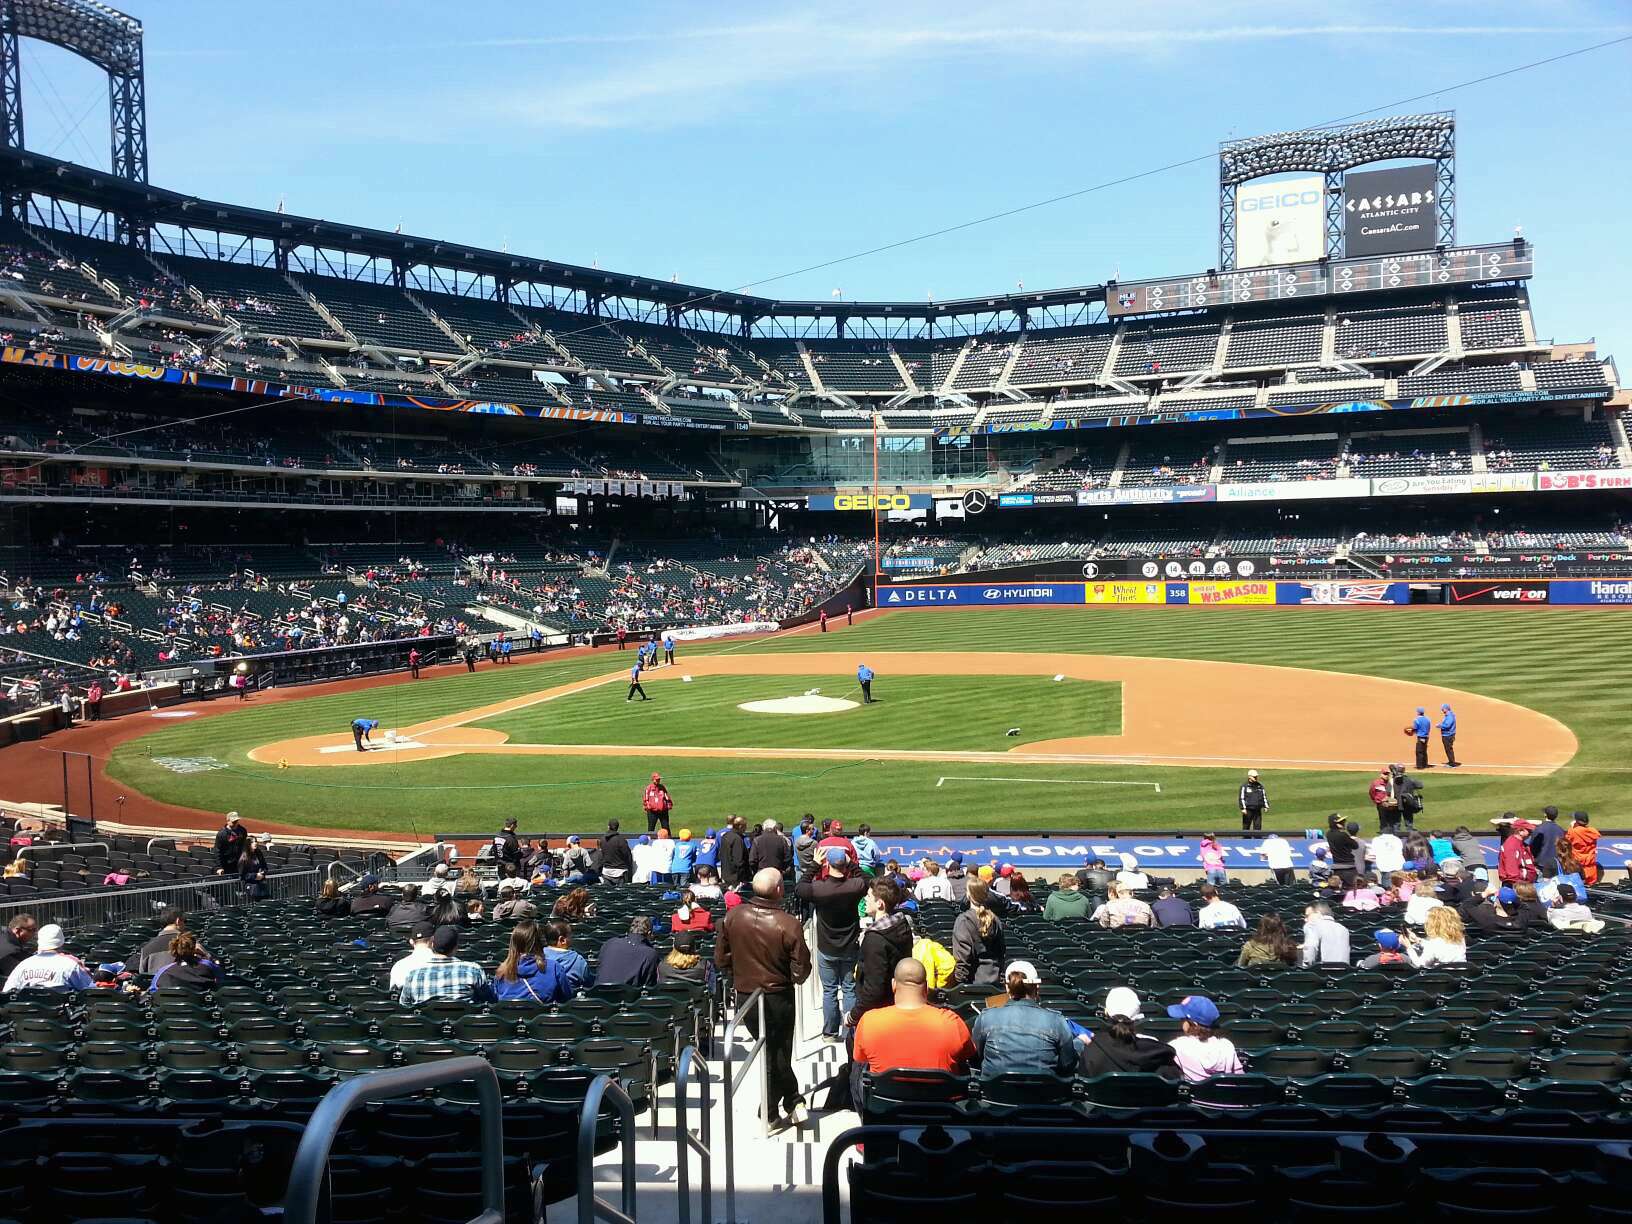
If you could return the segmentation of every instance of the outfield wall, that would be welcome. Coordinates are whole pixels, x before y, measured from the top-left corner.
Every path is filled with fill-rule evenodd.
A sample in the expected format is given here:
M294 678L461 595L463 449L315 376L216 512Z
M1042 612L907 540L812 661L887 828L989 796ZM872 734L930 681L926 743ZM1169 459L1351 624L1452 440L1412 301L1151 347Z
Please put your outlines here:
M1270 580L1172 581L1111 580L1076 582L927 583L879 587L877 605L881 608L1137 605L1160 606L1329 606L1400 605L1413 603L1413 588L1419 593L1416 602L1466 604L1632 605L1632 579L1515 579L1511 580L1463 580L1407 583L1403 581L1292 581ZM1440 598L1424 600L1420 593L1436 589Z

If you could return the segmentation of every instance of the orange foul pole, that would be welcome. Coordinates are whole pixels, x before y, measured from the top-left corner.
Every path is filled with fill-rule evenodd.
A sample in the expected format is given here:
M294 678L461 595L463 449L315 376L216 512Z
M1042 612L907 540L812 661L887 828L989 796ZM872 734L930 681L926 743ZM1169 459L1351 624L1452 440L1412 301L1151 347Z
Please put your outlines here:
M874 542L874 559L873 603L877 606L880 577L880 537L878 499L879 494L878 415L876 409L872 415L872 460L873 468L872 491L872 511Z

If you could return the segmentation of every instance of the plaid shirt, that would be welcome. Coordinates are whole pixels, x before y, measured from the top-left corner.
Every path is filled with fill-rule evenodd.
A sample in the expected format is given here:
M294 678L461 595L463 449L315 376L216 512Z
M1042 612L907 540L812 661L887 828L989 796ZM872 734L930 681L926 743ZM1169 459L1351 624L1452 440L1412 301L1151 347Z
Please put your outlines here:
M477 1001L487 998L490 992L487 976L480 966L448 956L433 955L429 961L409 972L404 982L399 998L402 1003L412 1005L433 999L447 999Z

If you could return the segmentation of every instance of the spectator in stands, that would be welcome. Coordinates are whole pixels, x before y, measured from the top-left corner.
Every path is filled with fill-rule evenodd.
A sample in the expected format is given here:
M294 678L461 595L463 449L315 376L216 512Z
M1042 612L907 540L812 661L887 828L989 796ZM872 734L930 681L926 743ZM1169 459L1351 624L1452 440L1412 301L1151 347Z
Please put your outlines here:
M1080 883L1076 875L1071 872L1060 875L1055 891L1049 895L1043 910L1043 917L1049 921L1084 920L1090 916L1094 908L1091 901L1082 893Z
M240 855L237 865L237 874L247 898L252 901L264 900L271 894L267 881L269 870L265 853L258 841L252 838Z
M1409 965L1405 941L1401 934L1389 929L1381 929L1374 933L1377 951L1359 961L1356 967L1365 970L1393 967L1403 967Z
M719 850L719 863L722 886L726 889L734 889L746 881L748 877L748 848L745 836L746 822L739 816L728 816L727 827L720 837ZM807 838L806 842L813 854L815 840ZM815 866L812 862L808 874L814 874ZM801 878L807 878L807 873L801 870Z
M1497 835L1501 842L1498 858L1497 876L1502 884L1511 886L1521 882L1534 882L1538 874L1536 864L1530 848L1529 839L1534 827L1528 821L1513 818L1513 813L1505 813L1497 822Z
M870 875L874 873L879 852L869 824L864 823L859 825L855 836L851 839L855 850L858 864L864 874Z
M449 862L438 862L433 868L430 876L424 885L423 894L428 900L433 900L445 894L451 894L453 886L452 868Z
M394 929L410 930L424 923L427 918L427 909L420 899L420 890L416 884L405 884L402 889L399 898L386 913L386 923Z
M1595 932L1602 929L1604 923L1594 918L1588 906L1578 899L1585 894L1578 893L1572 884L1560 884L1557 891L1558 897L1557 904L1548 912L1548 922L1553 928L1561 930L1578 930Z
M1133 890L1117 880L1107 886L1107 900L1096 908L1091 918L1104 928L1149 927L1155 922L1151 907L1141 899L1134 895Z
M609 939L601 947L595 986L632 985L643 987L655 984L657 980L657 967L662 957L652 945L653 922L650 918L639 916L631 921L628 934Z
M1419 940L1409 932L1403 933L1402 938L1409 961L1415 968L1432 968L1444 965L1464 965L1468 962L1464 925L1455 910L1442 905L1428 913L1425 925L1425 937Z
M453 887L453 894L457 899L464 900L474 897L481 898L484 894L484 886L474 866L467 864L461 871L460 875Z
M126 965L132 972L150 976L156 973L171 961L170 946L175 936L186 930L185 916L179 908L169 907L160 913L161 928L155 937L147 941L133 954L126 958Z
M711 932L714 928L714 920L710 910L699 904L691 888L681 888L679 903L671 918L670 929L676 931Z
M990 889L984 881L974 880L969 883L967 896L968 906L954 921L952 950L956 964L954 975L957 983L995 990L1001 989L1003 980L1001 967L1005 958L1006 942L1002 924L992 907Z
M1184 1080L1193 1083L1218 1075L1241 1074L1243 1069L1239 1056L1233 1044L1218 1033L1220 1013L1213 1001L1205 996L1192 995L1167 1008L1169 1017L1181 1021L1181 1034L1172 1040L1177 1065Z
M671 883L684 884L690 880L695 861L696 846L691 837L691 829L682 827L675 839L670 867ZM563 870L567 870L564 863Z
M1040 1005L1041 978L1035 966L1029 961L1014 961L1004 973L1008 996L1003 1005L982 1010L970 1034L983 1081L1008 1073L1035 1074L1040 1073L1070 1076L1078 1063L1077 1042L1074 1030L1062 1015Z
M150 993L202 993L214 990L221 982L221 971L217 964L206 957L195 936L190 932L181 929L171 940L168 951L170 962L155 973L149 988Z
M1171 885L1165 885L1159 889L1158 899L1151 907L1155 925L1159 927L1187 927L1196 925L1196 915L1188 901L1176 895L1175 891Z
M513 817L505 821L499 834L495 835L492 843L494 860L499 863L512 863L519 866L523 858L522 848L517 832L518 821ZM417 680L418 667L416 662L413 668Z
M898 961L889 980L893 1002L870 1009L859 1019L854 1036L853 1089L858 1106L861 1100L861 1076L864 1071L874 1075L905 1068L963 1074L976 1053L969 1028L957 1013L929 1003L929 979L923 964L911 957Z
M1272 873L1276 883L1284 885L1295 883L1295 873L1290 843L1278 833L1272 832L1260 843L1260 849L1265 865Z
M1551 879L1542 881L1540 886L1544 898L1550 901L1556 899L1556 891L1559 886L1567 884L1573 888L1578 898L1585 898L1587 894L1587 886L1582 872L1569 842L1561 840L1557 847L1558 870Z
M12 917L6 927L0 931L0 980L7 978L16 967L34 952L38 923L32 914L21 913Z
M701 901L716 901L721 899L723 894L716 869L712 864L702 863L696 868L697 878L692 887L693 894Z
M886 1006L890 996L892 978L896 965L912 955L913 933L905 914L899 912L903 892L893 879L876 878L870 882L864 903L870 924L861 936L858 948L858 970L854 1004L847 1018L847 1025L853 1029L863 1015L873 1009Z
M1409 927L1423 927L1429 914L1434 909L1443 907L1445 903L1436 893L1431 880L1424 880L1413 892L1406 905L1404 920Z
M823 1036L831 1041L839 1039L842 1017L856 1011L855 969L861 940L859 908L869 883L840 847L834 847L824 855L821 873L796 885L796 895L814 908L816 919L816 966L823 993ZM841 989L844 997L842 1012L840 1006Z
M1581 876L1588 887L1595 886L1600 882L1601 875L1597 859L1597 847L1600 835L1598 830L1591 827L1589 814L1580 810L1572 814L1571 828L1565 833L1565 838L1579 867Z
M620 831L620 822L614 819L609 821L606 833L602 837L600 845L600 871L604 881L617 883L627 881L633 873L633 857L627 839Z
M486 975L479 965L454 958L460 939L459 927L452 925L442 925L435 929L431 942L431 954L426 963L408 971L399 997L401 1002L411 1006L434 999L445 999L478 1002L491 998L492 991Z
M1330 848L1326 842L1317 842L1310 847L1311 860L1308 871L1310 884L1318 889L1323 887L1332 879L1333 869Z
M968 878L962 854L955 851L948 859L944 870L944 874L950 886L954 903L962 905L967 901Z
M1330 848L1333 870L1342 882L1345 890L1352 887L1356 873L1363 867L1364 853L1358 837L1359 827L1355 821L1345 821L1334 813L1327 835L1327 842Z
M1528 839L1528 844L1540 876L1547 877L1555 875L1558 870L1557 849L1566 832L1558 823L1558 809L1551 804L1542 808L1543 819L1532 831Z
M570 995L567 985L550 960L544 956L540 928L536 922L529 919L517 922L511 933L507 954L494 972L493 991L497 1001L531 1003L538 1006L546 1006L565 1001Z
M1304 913L1304 937L1301 948L1301 964L1306 967L1330 964L1348 965L1350 961L1350 941L1348 929L1334 920L1329 904L1315 901L1306 907Z
M1544 924L1548 921L1549 906L1540 899L1536 884L1528 882L1521 882L1513 886L1517 899L1518 909L1525 917L1530 925Z
M671 950L658 966L658 983L684 983L702 987L708 987L711 967L696 951L697 936L689 931L680 931L674 935Z
M7 994L23 989L76 991L89 989L93 983L90 975L78 958L64 951L65 936L59 924L49 924L38 929L35 952L21 960L6 979L4 989Z
M1389 828L1379 833L1368 842L1365 856L1371 863L1379 878L1385 878L1393 872L1401 870L1405 860L1404 843L1393 829Z
M317 915L326 918L341 918L349 915L349 903L342 894L338 882L332 879L326 881L314 906Z
M1452 846L1456 857L1462 861L1465 870L1482 881L1487 875L1483 847L1478 838L1463 824L1457 827L1451 837Z
M774 869L764 869L753 878L753 901L736 907L721 925L715 946L715 967L731 975L738 998L746 999L756 990L763 991L764 1029L765 1050L769 1096L766 1121L769 1126L802 1125L807 1119L803 1097L791 1063L796 1014L794 989L810 976L810 955L799 920L782 908L784 878ZM759 1014L756 1008L746 1019L751 1032L757 1029Z
M1150 1073L1172 1080L1179 1079L1175 1048L1171 1045L1138 1032L1138 1027L1145 1019L1138 995L1128 987L1119 986L1108 990L1103 1010L1106 1023L1096 1028L1090 1042L1079 1050L1079 1073L1087 1078L1112 1073Z
M1216 834L1208 833L1202 837L1199 849L1204 879L1210 885L1222 887L1228 885L1228 873L1225 864L1225 856Z
M1377 909L1382 903L1383 894L1375 885L1370 875L1362 872L1356 875L1351 885L1343 893L1341 903L1344 908L1358 912L1367 912Z
M919 901L953 901L954 897L950 881L943 873L940 864L933 859L924 859L923 864L924 877L917 881L913 889L913 895Z
M394 963L389 973L388 983L391 989L400 991L411 971L428 963L433 955L432 944L435 928L427 922L422 921L406 933L410 951Z
M493 920L510 922L537 919L538 907L529 897L529 884L520 878L501 881L497 892L498 902L492 914Z
M1508 933L1524 933L1529 927L1529 918L1519 909L1517 893L1512 887L1502 886L1490 892L1486 899L1472 898L1461 906L1461 916L1465 923L1485 932Z
M1148 876L1140 870L1137 858L1131 853L1123 852L1120 856L1121 869L1116 876L1116 882L1128 890L1141 891L1150 887Z
M462 926L468 924L467 912L464 905L449 892L439 892L433 896L428 908L427 920L434 926L440 927L445 925Z
M218 865L216 874L223 876L237 873L239 859L247 843L248 836L238 812L229 810L225 818L225 825L215 836L214 847Z
M795 860L792 845L775 820L766 818L759 833L754 839L749 854L749 868L755 875L768 868L778 870L786 877L793 873Z
M543 952L566 985L569 998L589 984L589 967L586 959L571 947L572 925L561 919L553 919L545 924L544 937L548 941Z
M589 889L583 886L579 886L558 897L552 908L552 917L578 922L596 916L596 907Z
M392 900L380 891L381 880L377 874L369 873L360 878L357 890L350 899L350 915L355 916L382 916L390 911Z
M1077 874L1083 888L1093 894L1103 896L1115 876L1108 870L1104 861L1096 857L1091 857L1085 861L1085 866Z
M1298 962L1299 950L1289 937L1284 922L1278 914L1269 913L1261 916L1255 931L1242 947L1237 959L1237 967L1254 969L1290 967Z
M1238 907L1220 897L1218 890L1212 883L1202 885L1200 892L1202 904L1197 913L1197 925L1202 929L1229 927L1245 929L1245 919Z

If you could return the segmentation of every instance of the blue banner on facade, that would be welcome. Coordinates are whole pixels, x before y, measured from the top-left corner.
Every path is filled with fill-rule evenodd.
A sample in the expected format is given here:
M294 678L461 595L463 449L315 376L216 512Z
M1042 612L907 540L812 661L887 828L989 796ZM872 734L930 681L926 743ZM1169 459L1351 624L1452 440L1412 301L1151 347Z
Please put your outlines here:
M1632 605L1632 580L1553 580L1550 585L1550 603L1555 604L1604 605Z
M1084 583L1039 583L1035 584L949 585L923 585L879 588L877 603L880 608L916 606L1007 606L1061 604L1081 605L1085 602Z

